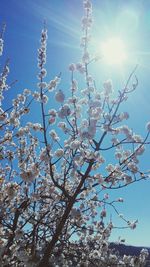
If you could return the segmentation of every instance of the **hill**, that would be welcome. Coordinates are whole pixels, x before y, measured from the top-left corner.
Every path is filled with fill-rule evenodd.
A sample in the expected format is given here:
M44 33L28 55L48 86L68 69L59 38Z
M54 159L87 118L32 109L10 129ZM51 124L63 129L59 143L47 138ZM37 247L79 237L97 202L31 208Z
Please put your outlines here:
M123 256L124 254L129 255L133 255L137 256L139 255L141 250L144 248L146 248L149 252L149 256L147 260L147 262L145 266L146 267L150 267L150 248L146 247L139 247L128 245L113 243L111 243L110 246L110 248L113 248L119 252L119 254Z

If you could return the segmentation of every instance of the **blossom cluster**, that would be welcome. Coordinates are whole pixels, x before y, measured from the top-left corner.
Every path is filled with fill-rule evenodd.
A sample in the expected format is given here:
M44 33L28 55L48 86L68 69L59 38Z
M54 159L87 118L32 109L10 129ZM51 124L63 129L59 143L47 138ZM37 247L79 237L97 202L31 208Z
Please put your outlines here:
M113 230L118 227L111 220L109 210L116 215L125 227L132 230L136 228L138 220L130 220L124 215L119 212L118 207L125 201L121 196L111 200L111 190L121 188L135 182L149 178L149 171L141 169L140 160L145 151L145 147L149 145L150 121L146 126L146 134L143 138L123 123L129 119L129 113L120 110L121 105L127 100L130 90L123 89L115 96L112 79L104 80L101 90L97 89L94 78L89 72L89 66L91 59L88 47L92 22L92 4L90 0L83 0L84 16L82 20L82 26L83 34L81 44L83 51L81 63L70 63L69 70L71 75L70 82L70 91L65 91L60 83L60 75L47 82L46 58L47 32L45 26L41 34L40 47L38 51L38 66L39 70L37 90L24 89L22 94L18 94L13 100L11 108L5 109L1 102L0 113L0 128L1 132L0 145L0 202L1 206L0 215L0 266L36 267L49 266L67 267L76 266L95 266L99 267L110 266L122 267L143 265L148 255L147 251L143 249L139 257L127 256L122 257L109 247L109 239ZM10 69L7 61L0 76L0 98L3 99L3 91L8 89L7 78ZM80 85L76 79L79 71L83 80L83 85ZM40 111L40 115L32 117L35 107ZM3 39L0 39L0 54L2 54L3 46ZM133 79L131 74L129 81Z

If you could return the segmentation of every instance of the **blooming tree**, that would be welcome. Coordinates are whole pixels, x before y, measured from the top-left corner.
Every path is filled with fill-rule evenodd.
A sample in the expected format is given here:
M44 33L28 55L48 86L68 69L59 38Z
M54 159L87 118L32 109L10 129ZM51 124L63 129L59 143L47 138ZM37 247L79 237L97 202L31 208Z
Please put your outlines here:
M60 84L61 74L48 82L46 78L47 72L45 68L46 58L47 30L45 26L41 34L40 47L38 51L38 66L39 70L38 79L38 89L34 91L26 89L12 101L12 106L6 109L3 105L5 92L10 87L7 82L7 77L9 73L9 61L7 61L0 75L0 128L1 132L0 147L0 227L0 266L27 266L31 267L58 266L133 266L143 266L147 255L147 250L142 250L138 258L127 256L121 257L115 252L109 248L109 238L114 227L113 222L107 219L107 205L118 215L117 203L123 202L122 197L111 201L107 192L124 187L132 183L149 178L149 173L138 168L139 158L144 152L145 146L149 144L150 122L147 124L145 138L136 134L123 122L129 118L128 112L121 112L120 107L137 87L138 80L133 81L135 70L131 74L122 90L118 91L118 95L114 97L112 81L108 80L103 83L103 90L98 90L94 79L89 72L89 65L98 59L89 55L90 32L92 21L92 5L90 0L84 0L84 16L82 20L83 36L81 40L81 45L83 49L82 63L69 64L70 77L70 93L66 95ZM38 122L30 122L34 104L40 110L41 116ZM130 221L120 215L126 227L134 229L138 221ZM82 74L84 87L79 86L75 78L77 72ZM3 55L3 44L4 26L0 36L0 55ZM113 164L110 163L110 157L107 158L107 153L113 157ZM57 104L52 105L51 99L55 100ZM22 119L25 115L26 120Z

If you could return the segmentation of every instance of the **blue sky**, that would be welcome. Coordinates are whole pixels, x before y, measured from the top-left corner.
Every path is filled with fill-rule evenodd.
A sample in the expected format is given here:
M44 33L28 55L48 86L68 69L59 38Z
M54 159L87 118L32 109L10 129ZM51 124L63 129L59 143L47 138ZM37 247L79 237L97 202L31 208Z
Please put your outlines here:
M10 57L10 71L9 81L18 80L15 86L10 90L5 103L10 103L10 99L25 88L36 89L37 80L36 77L38 72L37 67L37 50L39 46L39 42L40 34L44 20L46 20L48 29L48 53L47 68L49 80L62 71L62 84L67 87L69 78L68 65L72 62L80 62L81 50L79 46L81 34L80 22L83 14L82 5L82 0L0 0L0 23L6 22L7 26L5 36L5 47L3 60ZM138 89L130 97L129 101L125 107L130 114L129 125L140 134L144 134L146 121L150 120L150 1L146 0L129 0L125 1L117 0L93 0L94 17L93 34L93 39L92 52L98 49L98 44L114 36L122 39L126 46L128 54L128 58L122 67L107 65L103 60L97 62L91 70L99 85L102 86L103 81L109 78L113 80L114 88L118 89L123 86L133 68L138 64L138 68L136 72L139 82ZM120 207L120 211L125 214L128 219L139 219L139 225L135 231L115 231L112 238L117 239L119 235L126 239L128 244L150 246L150 181L145 181L128 187L114 193L113 196L124 196L125 202ZM150 148L141 162L142 168L146 167L150 169ZM119 219L115 222L119 225Z

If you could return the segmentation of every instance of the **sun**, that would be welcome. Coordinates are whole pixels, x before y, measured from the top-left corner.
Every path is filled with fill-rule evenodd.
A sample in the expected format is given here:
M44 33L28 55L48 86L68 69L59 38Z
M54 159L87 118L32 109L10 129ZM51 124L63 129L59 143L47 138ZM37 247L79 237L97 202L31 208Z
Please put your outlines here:
M119 38L111 38L102 43L100 48L103 60L108 64L113 65L121 65L125 62L127 58L127 54L125 45L123 41Z

